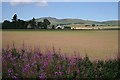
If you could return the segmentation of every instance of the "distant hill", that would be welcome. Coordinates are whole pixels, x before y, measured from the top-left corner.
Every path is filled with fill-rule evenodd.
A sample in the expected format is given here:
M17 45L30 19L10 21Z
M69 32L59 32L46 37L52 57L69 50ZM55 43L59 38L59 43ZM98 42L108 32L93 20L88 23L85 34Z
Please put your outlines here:
M118 21L114 20L110 20L112 21L105 21L100 23L102 23L108 25L118 25Z
M59 19L52 17L43 17L39 18L36 18L36 22L43 22L44 19L48 19L51 23L53 25L57 25L61 24L65 25L76 24L90 24L103 25L107 25L105 26L109 25L111 26L112 25L118 25L118 21L116 20L105 21L101 22L89 20L78 19L68 18L63 19ZM2 28L2 22L0 22L0 28ZM27 21L29 21L28 19Z
M75 19L69 18L63 19L59 19L52 17L40 17L42 18L38 18L37 17L36 22L42 22L45 18L49 20L51 23L51 24L55 25L60 24L97 24L110 25L118 25L118 21L117 20L109 21L105 21L101 22L89 20Z

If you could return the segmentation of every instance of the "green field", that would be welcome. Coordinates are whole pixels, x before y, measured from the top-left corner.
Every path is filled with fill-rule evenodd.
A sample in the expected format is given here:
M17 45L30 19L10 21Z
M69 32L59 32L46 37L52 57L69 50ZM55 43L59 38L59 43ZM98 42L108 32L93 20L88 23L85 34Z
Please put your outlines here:
M58 52L60 49L61 54L63 54L70 55L70 56L74 53L78 53L82 56L84 56L87 52L87 54L90 58L91 59L110 59L110 58L112 59L116 57L118 52L118 31L116 30L6 30L2 31L2 44L3 48L5 48L9 45L12 46L14 42L16 47L21 48L23 44L24 43L26 47L34 48L35 47L40 47L41 49L41 51L45 51L47 49L52 49L53 47L53 45Z

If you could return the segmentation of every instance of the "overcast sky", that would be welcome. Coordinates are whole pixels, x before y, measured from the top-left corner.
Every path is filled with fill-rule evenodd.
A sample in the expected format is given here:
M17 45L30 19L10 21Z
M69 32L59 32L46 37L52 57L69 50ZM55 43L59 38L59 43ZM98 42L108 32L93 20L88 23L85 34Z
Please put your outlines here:
M118 18L118 3L116 2L49 2L44 1L40 2L21 2L23 3L17 2L3 2L2 5L2 21L5 20L11 20L12 16L16 13L18 16L18 18L26 20L32 19L33 17L37 18L44 17L53 17L61 19L66 18L76 18L88 20L102 21L111 20L117 20Z

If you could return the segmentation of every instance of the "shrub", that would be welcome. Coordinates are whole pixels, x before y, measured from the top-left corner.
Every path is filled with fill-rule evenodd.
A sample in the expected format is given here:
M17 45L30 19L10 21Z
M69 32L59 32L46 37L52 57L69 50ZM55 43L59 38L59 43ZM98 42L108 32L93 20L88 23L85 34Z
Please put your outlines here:
M44 79L53 78L53 79L64 78L73 80L74 79L94 79L99 79L97 78L105 79L112 78L117 79L118 77L118 70L119 72L118 65L119 61L117 60L110 60L104 61L100 60L94 61L90 61L88 56L83 57L85 58L78 57L74 57L74 56L70 58L67 57L59 54L56 53L58 52L53 51L49 51L45 53L41 53L40 51L28 51L24 49L10 48L6 48L8 49L2 49L2 75L3 79L10 78L14 79L27 78L33 78L40 79L40 78Z

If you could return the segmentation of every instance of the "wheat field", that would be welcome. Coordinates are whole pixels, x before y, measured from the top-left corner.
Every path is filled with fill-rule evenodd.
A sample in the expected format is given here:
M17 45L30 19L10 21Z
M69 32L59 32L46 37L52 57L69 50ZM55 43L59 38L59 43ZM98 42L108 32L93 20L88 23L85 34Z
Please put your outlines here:
M9 46L12 46L13 44L14 43L17 48L21 48L23 44L27 47L33 48L34 50L34 47L40 47L41 49L41 51L45 51L47 47L47 49L52 49L54 47L56 50L61 52L61 54L65 54L69 56L70 56L74 53L78 53L82 56L84 56L86 54L91 58L89 59L94 59L92 60L99 59L111 59L116 58L118 51L118 31L116 30L71 30L69 31L63 30L64 31L58 30L59 31L55 30L29 30L25 31L19 30L5 30L3 31L2 32L2 47L5 48Z

